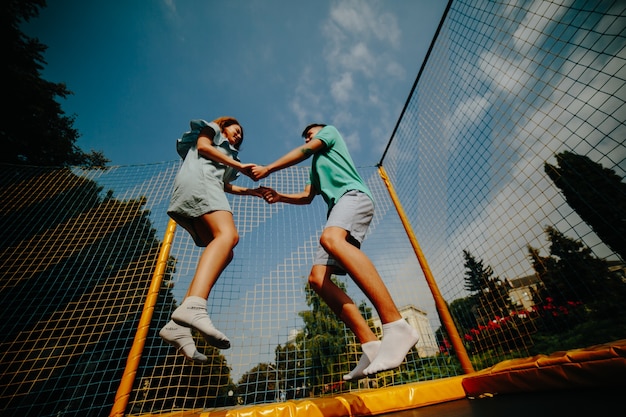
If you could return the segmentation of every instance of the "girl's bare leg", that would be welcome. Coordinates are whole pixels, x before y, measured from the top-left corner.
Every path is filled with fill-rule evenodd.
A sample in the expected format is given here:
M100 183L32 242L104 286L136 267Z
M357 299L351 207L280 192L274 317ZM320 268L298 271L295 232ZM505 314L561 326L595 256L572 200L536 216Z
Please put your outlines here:
M232 213L225 211L217 211L203 215L197 221L196 227L204 241L208 243L199 260L197 268L191 283L186 297L181 306L176 309L172 315L173 321L182 326L194 328L200 332L209 344L221 349L227 349L231 346L229 339L221 332L215 328L207 313L207 299L215 283L223 271L233 258L233 249L237 245L239 237L233 221Z

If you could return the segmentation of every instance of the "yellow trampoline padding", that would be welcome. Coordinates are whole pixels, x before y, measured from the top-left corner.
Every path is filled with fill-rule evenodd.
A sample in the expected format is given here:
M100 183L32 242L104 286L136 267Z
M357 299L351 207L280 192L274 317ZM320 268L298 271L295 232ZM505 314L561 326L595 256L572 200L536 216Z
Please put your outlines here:
M159 417L350 417L365 416L410 409L433 404L465 398L466 394L461 385L464 375L436 380L414 383L398 386L381 388L341 394L330 397L290 400L285 402L238 407L211 411L189 411L160 414Z
M353 417L368 416L405 410L466 398L474 398L491 395L592 387L609 387L623 384L626 379L626 339L615 342L574 350L503 361L489 368L469 374L435 380L341 394L330 397L305 399L208 411L204 410L192 410L158 414L159 417Z
M557 352L549 355L538 355L530 358L516 359L504 361L484 370L468 375L464 378L462 384L469 398L487 395L592 387L605 387L623 383L626 379L626 339L615 342L593 346L588 348Z

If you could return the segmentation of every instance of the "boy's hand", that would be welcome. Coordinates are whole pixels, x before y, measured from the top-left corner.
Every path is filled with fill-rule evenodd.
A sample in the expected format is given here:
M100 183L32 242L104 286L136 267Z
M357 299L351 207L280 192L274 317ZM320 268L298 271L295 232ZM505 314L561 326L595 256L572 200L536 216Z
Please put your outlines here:
M268 176L269 174L269 170L265 167L260 165L256 165L251 168L251 178L252 178L256 181L257 181Z
M271 204L276 203L280 201L280 196L278 192L271 188L267 187L259 187L259 189L263 198L264 198L267 203Z

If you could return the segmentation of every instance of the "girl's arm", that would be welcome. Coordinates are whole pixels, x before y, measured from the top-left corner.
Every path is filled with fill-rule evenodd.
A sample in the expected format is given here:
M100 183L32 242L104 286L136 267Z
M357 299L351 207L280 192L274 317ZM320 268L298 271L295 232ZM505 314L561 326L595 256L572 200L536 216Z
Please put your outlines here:
M248 195L263 198L263 194L261 188L264 187L254 188L248 188L235 185L228 183L224 183L224 191L236 195Z
M218 151L213 144L213 140L209 133L214 133L212 129L205 129L199 134L197 141L197 149L200 155L214 161L234 168L245 173L255 164L244 164Z

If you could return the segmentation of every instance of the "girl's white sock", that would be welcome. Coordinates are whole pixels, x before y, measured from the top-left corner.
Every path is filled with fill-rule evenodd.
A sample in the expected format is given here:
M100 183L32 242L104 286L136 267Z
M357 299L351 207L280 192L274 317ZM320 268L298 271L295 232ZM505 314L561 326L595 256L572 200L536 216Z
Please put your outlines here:
M172 314L172 320L182 326L191 327L199 331L208 343L220 349L226 349L230 348L230 340L221 332L214 327L207 313L206 300L200 297L194 296L188 296L183 302Z
M189 360L196 362L204 363L208 361L208 358L204 355L197 351L194 340L193 340L190 328L177 325L174 321L171 320L160 330L159 335L163 340L174 347L184 355Z

